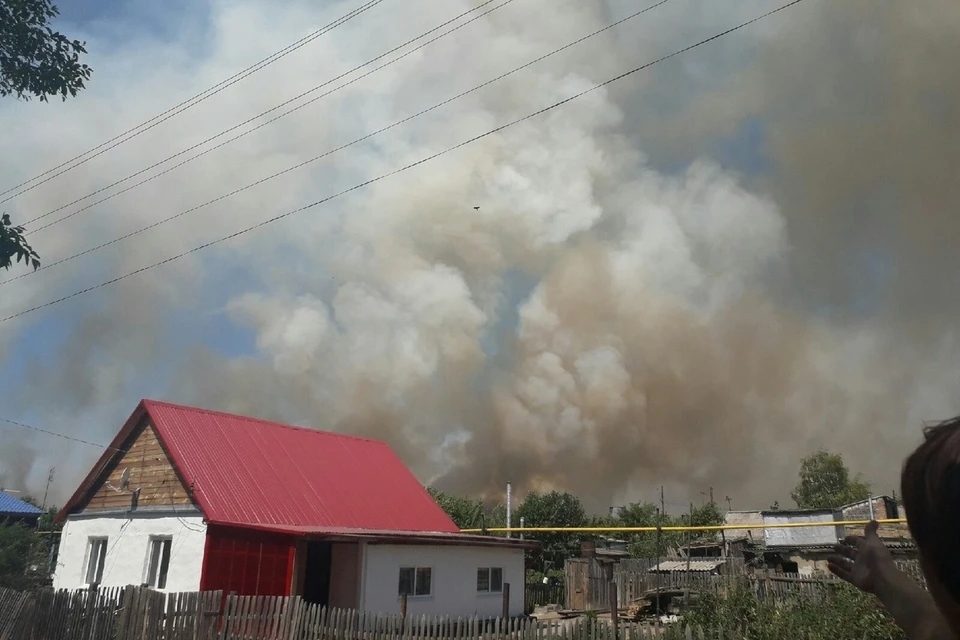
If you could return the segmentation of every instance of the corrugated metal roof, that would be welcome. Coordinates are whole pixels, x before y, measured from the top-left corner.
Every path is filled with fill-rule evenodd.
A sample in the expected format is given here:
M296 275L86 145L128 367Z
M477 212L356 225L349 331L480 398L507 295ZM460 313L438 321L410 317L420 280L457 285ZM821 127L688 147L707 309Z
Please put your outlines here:
M201 409L145 400L142 405L186 484L192 487L196 501L210 523L277 525L312 528L335 527L364 530L455 532L459 530L387 444L379 441L291 426Z
M38 515L43 513L41 509L30 504L5 492L0 492L0 515Z
M725 564L725 560L693 560L691 559L689 563L689 571L694 572L707 572L712 571ZM688 567L687 560L677 560L673 561L666 561L662 562L650 569L650 571L677 572L684 572L688 571Z

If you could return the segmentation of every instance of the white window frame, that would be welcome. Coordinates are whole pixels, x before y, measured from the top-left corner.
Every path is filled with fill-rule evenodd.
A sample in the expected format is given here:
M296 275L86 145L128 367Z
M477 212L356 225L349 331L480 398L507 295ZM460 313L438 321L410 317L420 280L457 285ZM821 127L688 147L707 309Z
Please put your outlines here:
M172 554L172 535L159 535L157 536L150 536L147 551L147 555L144 568L144 583L151 589L164 590L169 580L169 571ZM163 584L159 584L161 576Z
M477 593L482 594L499 594L503 592L503 567L479 567L477 571ZM499 589L493 589L493 579L494 571L499 571L500 579ZM483 572L486 572L487 584L487 589L480 589L480 578Z
M406 571L413 571L414 575L413 584L413 593L407 594L407 598L427 598L432 597L434 583L433 568L428 566L400 566L398 572L398 597L402 597L404 593L400 590L399 577ZM422 571L428 571L430 576L430 588L428 593L417 593L418 581L418 574Z
M88 538L87 549L87 561L84 566L83 576L85 585L98 584L102 582L106 558L109 542L109 538L105 536L92 536Z

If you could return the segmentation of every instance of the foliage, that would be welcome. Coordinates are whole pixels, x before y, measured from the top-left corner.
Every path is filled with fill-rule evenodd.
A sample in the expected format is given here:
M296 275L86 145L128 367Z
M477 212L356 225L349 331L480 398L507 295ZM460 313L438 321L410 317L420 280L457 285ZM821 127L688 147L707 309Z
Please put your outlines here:
M0 96L15 94L19 99L29 100L32 95L46 102L48 97L58 95L65 101L68 96L75 96L93 72L86 64L79 63L79 55L86 52L85 43L70 39L51 28L48 24L60 13L50 0L0 0Z
M427 487L428 492L460 529L472 529L490 525L484 523L484 508L481 500L468 498L447 494L435 488Z
M44 512L40 517L38 521L38 531L53 531L58 532L62 529L62 525L53 523L59 511L58 507L47 507ZM26 495L20 499L26 503L38 508L43 508L40 501L30 495Z
M870 493L870 488L858 475L852 479L841 455L820 450L804 458L801 462L799 474L799 482L791 496L800 509L831 509L854 502L867 499Z
M12 524L0 522L0 587L18 590L29 590L43 586L47 580L48 550L44 538L33 529L19 523Z
M554 491L543 493L533 491L527 494L518 507L514 516L517 522L522 516L526 527L584 527L588 525L588 520L583 506L579 499L571 493ZM540 548L533 554L534 565L541 570L562 569L566 558L579 556L582 534L562 532L527 533L524 536L540 542Z
M781 640L785 638L801 637L810 640L824 640L838 638L851 638L870 640L902 640L905 636L875 598L845 584L838 584L832 596L821 601L798 599L777 603L767 600L759 600L747 588L735 588L724 594L703 593L696 608L685 616L685 621L692 626L727 630L723 637L748 637L752 640Z
M691 522L693 526L715 526L723 523L723 516L718 505L713 501L694 509L691 514L685 514L677 518L666 514L660 514L658 519L658 509L654 503L646 503L634 503L624 506L612 526L633 527L659 527L688 526ZM659 545L657 531L635 533L626 535L631 556L646 558L665 557L669 549L675 549L681 547L689 541L694 542L715 538L716 534L712 531L685 532L669 531L661 531L659 537Z
M13 264L14 256L17 263L23 262L28 265L32 265L34 270L38 269L40 265L39 256L26 241L23 235L25 229L21 226L13 226L8 213L4 213L0 218L0 268L10 269Z

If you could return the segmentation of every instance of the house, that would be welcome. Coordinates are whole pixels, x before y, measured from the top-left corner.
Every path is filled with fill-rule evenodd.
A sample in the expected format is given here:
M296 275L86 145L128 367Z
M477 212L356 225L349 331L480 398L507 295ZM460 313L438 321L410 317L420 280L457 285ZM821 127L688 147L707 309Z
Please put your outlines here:
M13 496L6 492L0 490L0 524L14 524L19 523L31 528L35 528L43 511L39 508Z
M401 594L407 594L409 614L501 615L504 585L510 583L509 614L523 614L525 549L537 547L531 541L462 534L386 443L145 399L141 402L58 515L63 527L54 587L76 589L95 583L105 586L140 584L167 591L219 590L245 595L301 595L307 602L386 613L400 613Z

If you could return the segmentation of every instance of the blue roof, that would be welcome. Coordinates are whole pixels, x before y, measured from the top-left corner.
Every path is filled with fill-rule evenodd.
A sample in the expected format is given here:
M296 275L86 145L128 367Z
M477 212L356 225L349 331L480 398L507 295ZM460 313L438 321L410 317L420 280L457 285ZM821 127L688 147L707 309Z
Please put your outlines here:
M4 492L0 491L0 515L20 514L29 515L38 515L43 513L41 509L27 503Z

